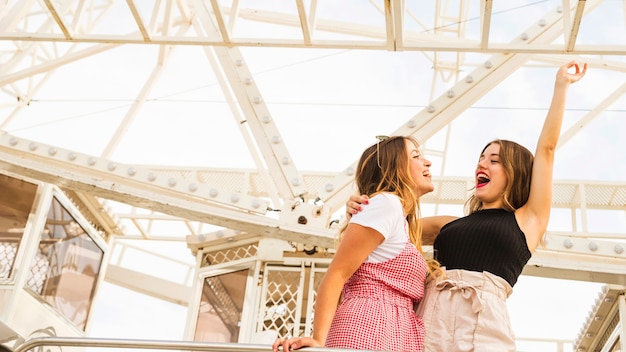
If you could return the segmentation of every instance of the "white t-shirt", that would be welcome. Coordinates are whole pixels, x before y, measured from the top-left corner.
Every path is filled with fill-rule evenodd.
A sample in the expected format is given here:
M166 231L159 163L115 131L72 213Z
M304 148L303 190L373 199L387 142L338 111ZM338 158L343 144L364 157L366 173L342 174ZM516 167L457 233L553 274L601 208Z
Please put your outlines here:
M383 262L395 257L403 251L409 239L408 234L408 224L405 218L400 199L396 195L389 193L380 193L371 198L368 205L363 206L363 210L352 216L349 222L374 229L384 236L385 240L368 256L365 262Z

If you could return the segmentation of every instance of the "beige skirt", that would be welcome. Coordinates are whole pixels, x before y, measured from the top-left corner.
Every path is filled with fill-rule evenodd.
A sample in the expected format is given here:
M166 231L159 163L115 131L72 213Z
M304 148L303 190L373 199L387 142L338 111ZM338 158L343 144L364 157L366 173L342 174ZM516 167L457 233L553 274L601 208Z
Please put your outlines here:
M418 306L416 312L423 320L426 332L425 339L425 352L461 352L472 351L487 352L492 351L496 352L516 351L515 338L511 326L506 304L506 300L512 292L512 288L504 279L487 272L477 272L461 270L446 270L446 279L432 280L427 284L425 295Z

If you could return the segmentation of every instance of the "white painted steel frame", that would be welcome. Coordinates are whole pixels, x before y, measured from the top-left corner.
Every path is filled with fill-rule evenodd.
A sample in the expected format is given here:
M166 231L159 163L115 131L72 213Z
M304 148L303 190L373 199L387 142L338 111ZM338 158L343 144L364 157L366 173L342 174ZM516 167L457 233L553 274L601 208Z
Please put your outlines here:
M351 165L338 175L315 175L298 170L291 160L251 73L239 48L246 47L325 48L433 52L434 76L456 77L465 53L493 54L490 58L441 96L432 98L432 104L397 129L396 134L412 134L422 141L449 125L452 120L513 72L531 61L561 64L565 59L562 55L625 55L626 46L576 43L584 17L604 1L563 0L562 9L550 12L509 43L494 42L492 32L493 0L481 0L480 39L467 39L462 24L454 28L457 37L405 31L406 21L417 19L403 0L370 1L384 18L384 29L360 24L328 20L317 17L318 1L294 0L295 12L287 14L241 7L238 0L228 7L218 0L202 1L169 0L146 3L136 0L126 0L135 28L133 33L94 33L93 29L114 3L106 0L80 1L26 0L0 3L0 41L14 44L14 53L0 67L0 85L16 97L11 115L0 122L0 132L29 104L32 97L60 67L123 45L159 45L158 61L101 156L89 156L5 134L0 136L0 170L67 187L97 211L100 197L162 212L171 220L204 222L261 235L330 247L334 238L334 230L328 228L334 214L343 204L350 191ZM168 58L176 46L203 46L215 72L220 72L220 85L241 128L259 170L233 170L247 176L249 193L233 196L227 186L208 189L183 177L171 180L168 175L178 172L183 175L182 169L152 170L133 165L121 165L109 159L159 78ZM580 211L582 229L571 233L549 234L546 248L538 251L524 271L528 274L624 284L626 261L615 249L626 234L593 234L587 230L586 212L590 209L626 211L625 196L626 183L608 184L595 181L571 183L556 180L554 189L562 189L565 197L572 189L576 196L560 203L556 191L554 207L571 208L573 225ZM233 33L239 21L266 22L300 29L301 38L278 38L238 37ZM559 148L626 93L626 85L622 85L561 135ZM456 13L458 25L463 23L469 1L461 1L457 10L451 2L443 1L437 4L436 20L442 24L451 13ZM430 195L423 201L438 204L461 204L466 195L459 191L452 198ZM626 64L591 57L591 63L626 73ZM316 35L322 31L353 35L360 40L322 40ZM102 217L112 234L125 235L104 213ZM118 214L122 217L156 221L162 218L135 214ZM468 181L441 179L437 190ZM36 18L42 11L47 12L46 20L25 22L25 18ZM271 204L283 210L277 217L272 216ZM139 229L144 239L154 238L147 229ZM310 219L306 227L297 222L302 215ZM322 208L305 202L319 199L323 201ZM58 158L61 154L65 157L72 155L83 163ZM591 242L605 246L595 251L589 250ZM456 54L454 61L443 59L445 53ZM553 43L560 34L564 36L564 43ZM112 267L110 275L125 276ZM611 199L601 198L608 189ZM268 193L255 192L259 187ZM565 248L568 240L574 247ZM295 206L294 212L283 211Z

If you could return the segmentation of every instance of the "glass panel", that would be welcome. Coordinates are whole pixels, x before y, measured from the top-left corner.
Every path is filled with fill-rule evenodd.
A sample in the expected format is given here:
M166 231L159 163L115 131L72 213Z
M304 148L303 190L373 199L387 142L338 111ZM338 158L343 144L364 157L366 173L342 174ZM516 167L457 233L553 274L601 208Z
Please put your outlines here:
M31 268L31 275L28 280L27 287L38 293L59 312L84 330L87 320L103 256L103 250L97 246L93 240L56 198L53 199L36 257Z
M14 260L23 235L24 230L34 201L37 189L36 185L28 182L0 174L0 279L5 279L9 278L13 270Z
M202 293L201 301L194 339L194 341L211 342L238 342L242 309L246 290L247 277L250 270L246 269L221 275L209 277L205 278Z

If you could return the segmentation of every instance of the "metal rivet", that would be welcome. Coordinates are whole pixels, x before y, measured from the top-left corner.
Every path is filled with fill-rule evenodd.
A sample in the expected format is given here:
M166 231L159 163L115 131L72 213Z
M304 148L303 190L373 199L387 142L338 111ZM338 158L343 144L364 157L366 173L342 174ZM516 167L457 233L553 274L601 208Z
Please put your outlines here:
M573 246L573 242L569 239L565 239L563 243L564 247L568 249L571 249Z

